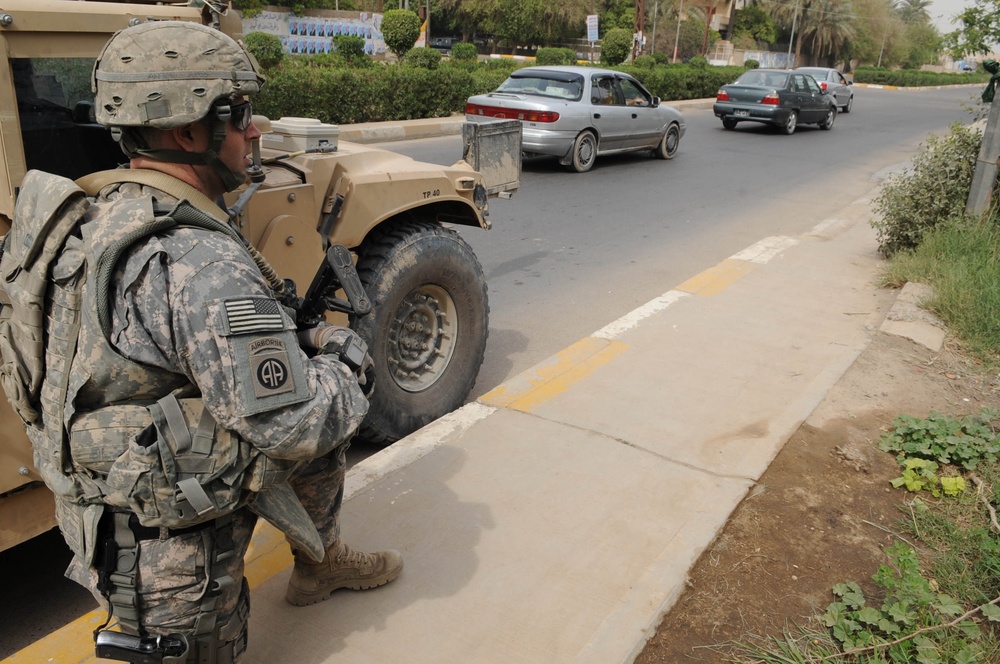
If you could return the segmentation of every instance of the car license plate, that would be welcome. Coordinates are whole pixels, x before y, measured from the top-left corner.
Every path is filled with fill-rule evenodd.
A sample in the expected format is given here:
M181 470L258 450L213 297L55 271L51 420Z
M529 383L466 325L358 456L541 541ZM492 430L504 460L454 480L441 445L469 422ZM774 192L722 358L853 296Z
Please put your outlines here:
M734 111L734 116L739 117L749 117L750 113L749 110L739 109L735 110Z

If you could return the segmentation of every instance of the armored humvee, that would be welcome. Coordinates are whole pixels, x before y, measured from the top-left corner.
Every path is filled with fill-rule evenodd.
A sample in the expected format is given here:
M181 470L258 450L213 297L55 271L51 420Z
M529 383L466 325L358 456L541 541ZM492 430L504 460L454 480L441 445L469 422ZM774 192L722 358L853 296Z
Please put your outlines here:
M489 229L486 217L490 197L509 195L520 183L520 127L516 120L491 128L463 127L465 155L450 168L421 162L387 151L339 141L338 127L303 118L254 119L264 134L260 144L264 175L249 197L238 192L225 202L242 234L265 256L280 277L292 280L302 292L312 283L331 245L344 245L350 251L373 312L332 320L353 326L367 341L377 368L376 391L361 436L370 441L389 444L462 404L471 390L484 357L489 313L485 277L475 254L453 226ZM134 23L155 20L188 20L214 26L239 39L242 32L240 16L217 0L171 4L78 0L0 0L0 235L9 230L18 186L28 169L38 169L74 178L116 166L125 159L107 130L94 122L89 77L95 58L112 33ZM54 527L52 498L34 469L28 439L6 400L0 400L0 551Z

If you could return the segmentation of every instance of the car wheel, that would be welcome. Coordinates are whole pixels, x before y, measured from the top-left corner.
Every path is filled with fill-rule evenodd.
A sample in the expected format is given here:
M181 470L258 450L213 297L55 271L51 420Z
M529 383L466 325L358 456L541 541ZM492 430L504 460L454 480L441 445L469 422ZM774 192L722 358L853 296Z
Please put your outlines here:
M823 122L819 125L821 129L828 130L832 128L834 124L837 114L837 110L835 106L831 106L828 110L828 112Z
M676 154L679 148L680 132L678 125L671 123L668 127L660 141L658 147L655 151L656 156L662 159L672 159Z
M574 143L573 148L571 165L574 171L581 173L589 171L593 165L597 155L597 139L593 132L589 131L584 131L579 134Z
M738 123L736 120L728 117L722 117L722 124L725 129L730 130L735 129Z
M350 315L350 325L366 342L375 366L375 390L369 398L370 408L360 430L361 437L373 443L388 444L403 437L462 405L471 390L483 361L487 339L489 311L487 285L481 265L467 242L455 231L423 219L412 220L372 231L359 249L357 272L375 311L364 316Z
M843 111L845 113L850 113L852 108L853 102L853 95L849 96L847 104L844 106Z
M788 117L784 123L781 128L786 135L791 135L795 132L797 124L797 112L793 110L789 113Z

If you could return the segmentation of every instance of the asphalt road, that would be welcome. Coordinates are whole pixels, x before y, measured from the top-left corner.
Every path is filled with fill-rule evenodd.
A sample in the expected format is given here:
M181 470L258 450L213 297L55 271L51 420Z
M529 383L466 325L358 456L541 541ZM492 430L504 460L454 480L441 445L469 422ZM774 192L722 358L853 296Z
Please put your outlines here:
M463 230L483 264L490 287L491 321L486 360L471 398L476 397L704 269L769 235L797 235L828 217L833 205L853 201L887 173L903 166L929 132L944 133L951 123L974 119L966 108L982 91L978 88L916 91L857 88L853 113L840 115L832 132L803 126L790 138L762 125L742 125L735 131L725 131L710 110L686 110L687 131L676 159L664 163L641 154L601 158L589 174L571 174L553 160L535 159L524 162L521 189L512 200L492 203L493 231ZM69 553L55 532L0 554L0 658L8 655L94 607L90 594L61 578ZM428 161L449 164L461 153L458 137L388 144L384 146Z
M471 397L476 397L704 269L767 236L799 234L866 191L889 169L902 167L929 132L944 133L952 123L974 118L966 109L982 89L970 87L923 91L858 88L852 113L839 115L832 131L802 126L790 137L762 124L744 123L727 132L709 110L685 110L687 130L676 158L663 162L641 153L600 158L592 171L581 175L569 172L552 159L528 159L523 165L522 186L512 199L491 203L492 231L463 230L481 260L489 284L491 319L486 359ZM459 137L381 144L425 161L450 164L461 154Z

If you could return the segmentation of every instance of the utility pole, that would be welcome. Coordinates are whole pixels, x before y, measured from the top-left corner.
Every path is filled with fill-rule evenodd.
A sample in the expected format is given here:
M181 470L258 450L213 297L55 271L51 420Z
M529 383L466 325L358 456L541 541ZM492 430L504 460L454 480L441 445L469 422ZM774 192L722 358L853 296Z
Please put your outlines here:
M788 69L792 69L792 60L791 56L795 33L798 10L799 0L796 0L793 16L793 22L789 44L786 64Z
M998 172L998 160L1000 160L1000 101L993 95L994 89L991 85L983 95L983 101L990 100L990 108L979 154L975 168L965 211L967 215L981 215L989 210ZM996 74L1000 68L995 61L987 60L983 64L989 73Z
M673 53L672 62L676 63L678 59L679 38L683 16L683 0L680 0L680 5L678 11L678 18Z

